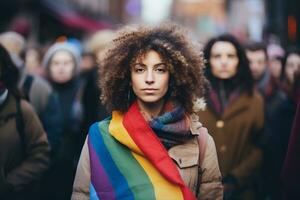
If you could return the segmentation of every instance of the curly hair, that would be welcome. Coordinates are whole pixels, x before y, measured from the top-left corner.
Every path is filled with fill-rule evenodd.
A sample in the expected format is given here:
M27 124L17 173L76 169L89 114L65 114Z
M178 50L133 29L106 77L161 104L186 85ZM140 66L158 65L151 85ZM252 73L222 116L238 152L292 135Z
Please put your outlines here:
M156 27L144 26L137 27L136 29L124 28L117 33L118 37L112 41L110 48L106 52L105 56L100 63L100 86L102 94L101 97L102 103L105 104L108 110L117 110L123 112L127 111L129 107L136 97L131 95L132 89L130 84L131 80L131 64L150 50L154 50L161 55L168 65L170 73L169 89L165 98L172 98L181 104L186 110L189 113L193 112L193 100L204 95L204 91L208 83L204 75L203 69L204 67L203 55L199 48L187 37L187 32L182 28L176 24L166 23Z
M235 37L229 34L222 34L209 40L207 44L205 45L204 50L204 56L207 61L209 61L211 56L211 51L214 44L220 41L224 42L228 42L232 44L235 48L237 53L238 61L239 59L236 75L230 80L232 80L232 84L236 87L240 87L250 95L253 93L254 83L254 81L251 72L248 59L247 59L245 51L243 47L238 41ZM208 79L213 87L217 86L216 85L217 79L212 73L211 70L211 66L209 62L207 62L207 67L205 71L205 74Z

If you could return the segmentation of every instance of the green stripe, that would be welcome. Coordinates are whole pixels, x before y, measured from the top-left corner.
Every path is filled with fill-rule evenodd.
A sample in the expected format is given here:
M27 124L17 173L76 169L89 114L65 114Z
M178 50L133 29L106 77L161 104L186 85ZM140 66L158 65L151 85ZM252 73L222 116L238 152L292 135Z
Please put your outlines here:
M121 144L112 137L108 131L109 123L111 121L105 121L99 124L100 132L104 134L102 134L103 140L114 161L116 165L127 181L134 195L135 199L139 200L142 199L155 199L155 194L153 186L148 176L142 167L138 162L133 156L130 150L125 146Z

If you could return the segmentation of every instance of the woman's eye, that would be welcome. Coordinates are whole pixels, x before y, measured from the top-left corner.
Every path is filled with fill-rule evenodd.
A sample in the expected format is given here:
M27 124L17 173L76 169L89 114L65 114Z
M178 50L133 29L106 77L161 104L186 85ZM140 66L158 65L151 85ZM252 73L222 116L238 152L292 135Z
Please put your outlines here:
M221 58L221 55L220 54L217 54L210 56L215 59Z
M235 58L237 56L233 54L229 54L228 57L231 58Z
M166 65L162 64L157 66L153 69L156 71L160 73L164 73L168 70L167 69Z
M157 68L156 71L160 73L162 73L166 72L166 68Z
M144 72L146 70L143 68L135 68L135 72L140 73Z

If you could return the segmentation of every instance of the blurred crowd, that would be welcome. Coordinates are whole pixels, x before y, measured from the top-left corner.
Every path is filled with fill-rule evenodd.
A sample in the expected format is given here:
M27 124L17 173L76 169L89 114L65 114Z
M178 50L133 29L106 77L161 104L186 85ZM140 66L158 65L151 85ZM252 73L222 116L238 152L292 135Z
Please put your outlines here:
M0 199L70 199L78 160L90 125L109 116L105 108L101 103L98 69L102 57L116 33L112 30L101 30L84 41L65 37L60 37L49 46L28 46L25 37L16 32L0 32ZM206 96L206 110L198 113L200 120L215 140L219 163L223 179L224 199L259 199L263 200L280 199L295 199L300 198L296 180L300 170L299 163L293 156L299 155L299 148L296 143L299 139L299 107L297 112L300 96L300 50L293 46L285 48L276 43L253 42L241 43L231 34L222 34L210 39L204 46L203 50L207 65L205 74L210 83Z

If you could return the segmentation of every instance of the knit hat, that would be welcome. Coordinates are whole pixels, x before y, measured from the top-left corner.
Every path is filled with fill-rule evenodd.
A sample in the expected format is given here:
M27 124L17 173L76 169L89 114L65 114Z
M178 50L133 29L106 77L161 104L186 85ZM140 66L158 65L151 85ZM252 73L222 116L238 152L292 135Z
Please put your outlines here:
M55 53L59 51L65 51L69 52L73 56L75 65L75 72L78 74L81 57L79 50L76 46L70 43L66 42L61 42L63 43L56 43L50 47L46 53L43 58L42 65L44 68L48 68L51 60Z
M267 53L269 58L274 58L278 57L282 58L283 57L285 53L283 49L280 45L276 44L270 44L267 48Z

